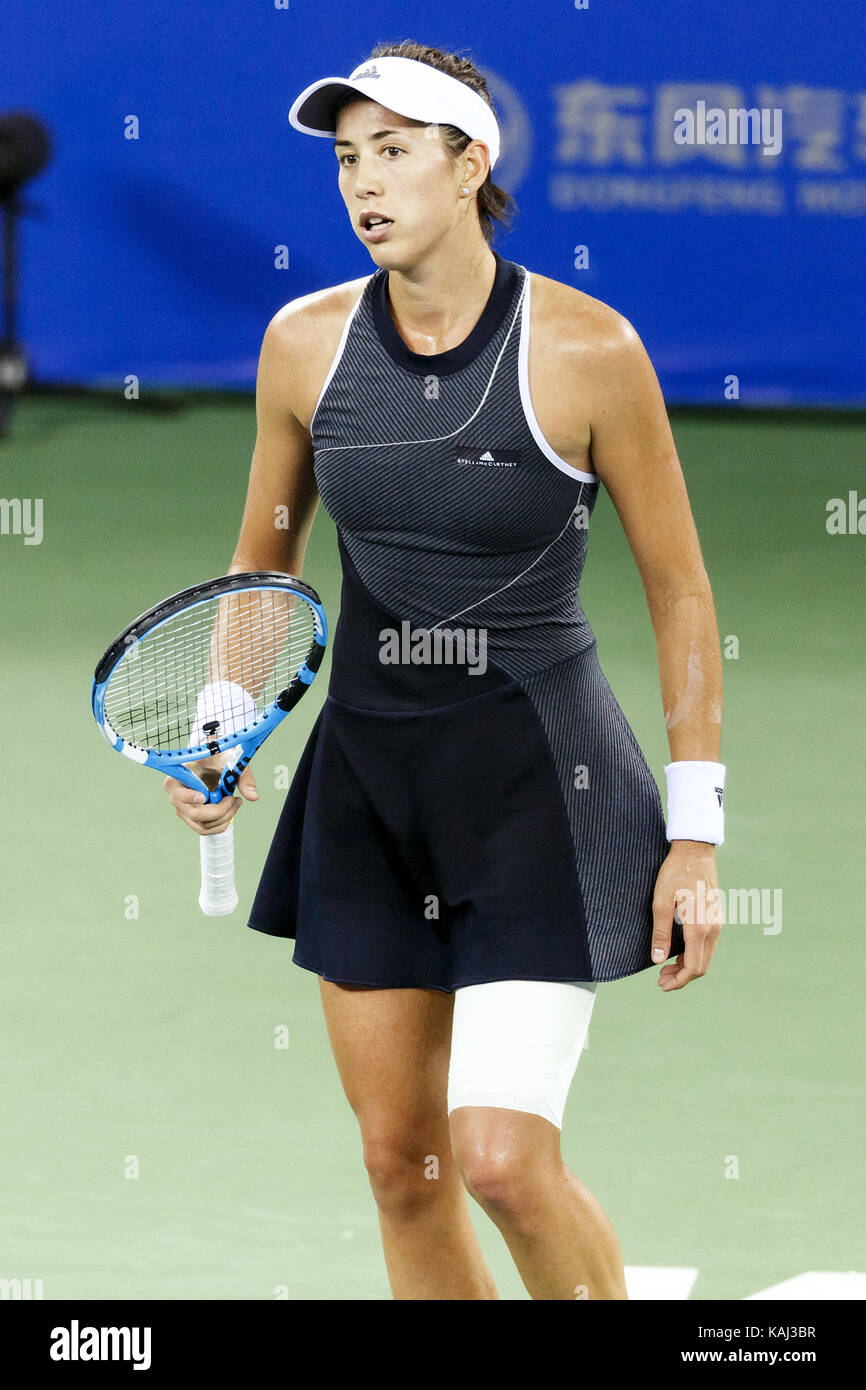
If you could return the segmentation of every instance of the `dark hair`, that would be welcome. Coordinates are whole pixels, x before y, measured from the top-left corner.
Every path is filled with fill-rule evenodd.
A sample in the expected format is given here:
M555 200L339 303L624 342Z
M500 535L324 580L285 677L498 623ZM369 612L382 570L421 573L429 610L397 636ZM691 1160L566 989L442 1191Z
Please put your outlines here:
M484 76L470 59L409 40L395 44L379 44L368 54L368 60L384 57L401 57L423 62L463 82L485 100L495 117L497 113ZM506 230L518 208L511 196L493 182L489 172L484 183L477 191L476 205L482 233L488 242L492 240L498 225ZM444 148L453 159L471 143L471 137L453 125L440 125ZM350 94L337 105L337 111L357 97Z

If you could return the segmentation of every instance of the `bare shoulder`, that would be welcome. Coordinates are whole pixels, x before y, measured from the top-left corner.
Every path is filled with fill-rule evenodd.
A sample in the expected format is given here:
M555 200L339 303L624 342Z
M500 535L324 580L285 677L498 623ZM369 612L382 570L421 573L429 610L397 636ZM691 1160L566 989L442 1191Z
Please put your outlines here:
M260 375L265 358L279 374L285 389L287 403L299 421L308 429L323 384L337 349L347 318L357 303L370 277L366 276L315 291L290 301L280 308L268 324L263 345Z
M643 351L636 332L626 318L611 306L575 288L531 271L530 341L528 363L530 397L543 434L556 453L575 468L592 472L591 443L596 422L607 413L619 411L626 402L630 385L635 376L636 353Z
M341 325L361 294L370 277L366 276L333 286L323 288L289 301L274 316L269 325L276 333L293 339L299 333L320 332L332 319L339 318Z
M600 359L610 363L619 357L628 355L640 341L634 328L624 315L606 303L574 287L532 272L532 329L543 336L548 350L561 355L564 365L576 357L582 358L581 367Z

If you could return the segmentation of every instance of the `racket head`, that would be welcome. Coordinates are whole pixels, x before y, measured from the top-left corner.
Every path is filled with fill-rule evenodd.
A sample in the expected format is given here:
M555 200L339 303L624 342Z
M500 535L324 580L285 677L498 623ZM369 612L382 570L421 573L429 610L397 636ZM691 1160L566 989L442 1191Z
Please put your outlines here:
M110 746L131 760L166 772L218 800L184 765L230 749L241 749L234 765L246 764L259 745L308 689L320 667L327 643L327 619L317 592L294 575L277 571L257 571L219 577L179 591L142 613L113 640L96 666L90 697L94 719ZM216 727L196 730L197 699L202 689L217 682ZM220 705L226 688L235 704L230 710Z

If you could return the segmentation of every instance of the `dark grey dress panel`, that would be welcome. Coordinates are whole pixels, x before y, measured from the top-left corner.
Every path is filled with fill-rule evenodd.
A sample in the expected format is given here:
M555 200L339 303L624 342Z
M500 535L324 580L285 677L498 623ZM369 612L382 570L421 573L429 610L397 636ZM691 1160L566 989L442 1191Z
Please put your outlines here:
M587 927L587 946L596 980L611 980L651 966L652 900L657 873L669 850L658 788L633 732L599 664L594 644L584 653L521 682L540 719L549 742L571 828ZM684 949L681 931L675 928L673 954Z
M491 659L517 676L583 650L593 638L579 599L578 586L586 551L588 520L598 488L558 470L538 447L525 416L520 395L518 361L525 270L505 261L511 287L500 322L476 358L456 370L432 370L423 376L394 360L382 343L372 307L382 287L380 271L366 285L340 361L313 422L317 480L325 507L340 527L344 543L372 597L418 626L450 624L486 628Z

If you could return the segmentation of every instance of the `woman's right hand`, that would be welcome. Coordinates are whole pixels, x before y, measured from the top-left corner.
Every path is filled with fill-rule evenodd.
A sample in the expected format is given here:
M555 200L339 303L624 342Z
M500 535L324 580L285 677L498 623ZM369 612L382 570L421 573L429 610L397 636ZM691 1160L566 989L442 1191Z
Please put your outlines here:
M177 816L200 835L215 835L225 830L240 808L243 799L254 801L259 798L251 768L246 766L236 786L241 796L230 795L215 803L206 802L204 794L189 787L171 776L165 777L163 785ZM223 753L186 765L212 789L216 786L224 768L231 758Z

